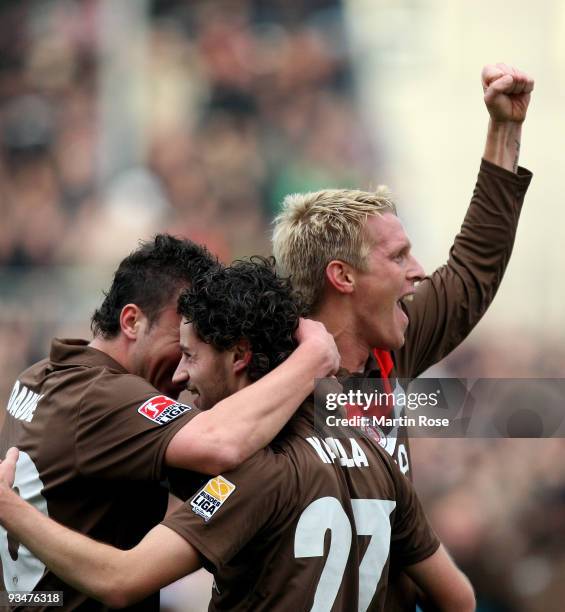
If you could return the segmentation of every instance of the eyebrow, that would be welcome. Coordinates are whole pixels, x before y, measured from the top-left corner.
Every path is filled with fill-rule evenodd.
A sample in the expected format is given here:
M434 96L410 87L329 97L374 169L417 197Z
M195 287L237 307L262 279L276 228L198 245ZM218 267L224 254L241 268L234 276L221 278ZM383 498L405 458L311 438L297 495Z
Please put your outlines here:
M393 244L390 248L390 253L395 253L405 251L410 251L412 247L410 240L406 240L408 241L397 242L399 243Z

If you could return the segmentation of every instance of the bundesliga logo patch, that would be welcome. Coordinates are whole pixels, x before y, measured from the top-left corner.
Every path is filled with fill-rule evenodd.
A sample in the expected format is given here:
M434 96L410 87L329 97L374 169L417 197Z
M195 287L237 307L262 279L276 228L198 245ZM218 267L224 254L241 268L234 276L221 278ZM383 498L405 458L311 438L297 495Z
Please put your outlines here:
M194 513L204 518L205 522L208 522L216 512L232 493L237 488L234 484L230 482L222 476L217 476L209 481L196 495L190 503Z
M180 403L166 396L162 395L149 399L138 408L138 412L150 420L161 425L165 425L184 413L191 410L190 406Z

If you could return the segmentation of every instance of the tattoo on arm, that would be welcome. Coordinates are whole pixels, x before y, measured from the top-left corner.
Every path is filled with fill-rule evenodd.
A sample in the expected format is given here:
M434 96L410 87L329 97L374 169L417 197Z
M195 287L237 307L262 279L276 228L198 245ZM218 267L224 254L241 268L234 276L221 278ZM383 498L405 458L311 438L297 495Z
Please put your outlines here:
M515 139L514 142L516 150L515 156L513 164L513 173L517 173L518 168L518 164L520 148L520 141L517 139Z

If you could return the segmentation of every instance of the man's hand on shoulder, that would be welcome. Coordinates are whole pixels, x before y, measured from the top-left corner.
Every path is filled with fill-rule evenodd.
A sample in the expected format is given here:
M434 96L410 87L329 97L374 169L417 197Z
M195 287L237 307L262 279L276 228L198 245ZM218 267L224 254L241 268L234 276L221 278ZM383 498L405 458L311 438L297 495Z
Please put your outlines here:
M318 355L321 359L318 377L321 378L335 374L339 368L340 362L340 356L334 338L327 330L323 323L309 319L300 318L298 329L296 330L295 337L300 347L312 352L312 354Z
M503 63L498 63L494 65L486 65L483 69L481 75L485 103L492 121L497 122L512 122L521 123L525 119L530 99L530 95L534 87L534 80L524 72Z
M0 461L0 524L5 525L5 520L14 514L14 510L18 512L18 507L21 502L19 495L13 489L15 477L16 465L18 459L19 453L18 449L14 447L8 450L4 459Z
M4 460L0 460L0 486L12 489L14 483L16 466L19 454L18 448L12 447L7 452Z

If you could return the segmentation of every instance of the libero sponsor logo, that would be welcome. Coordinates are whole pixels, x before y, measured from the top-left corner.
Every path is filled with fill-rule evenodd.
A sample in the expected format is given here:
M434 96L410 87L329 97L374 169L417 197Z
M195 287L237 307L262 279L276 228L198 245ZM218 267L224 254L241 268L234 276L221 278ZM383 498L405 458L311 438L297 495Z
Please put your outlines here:
M210 480L196 495L190 503L194 513L202 517L207 523L221 506L236 489L235 485L220 475Z
M191 410L190 406L178 402L164 395L160 395L152 398L143 403L138 409L138 412L150 420L163 426L181 415Z

